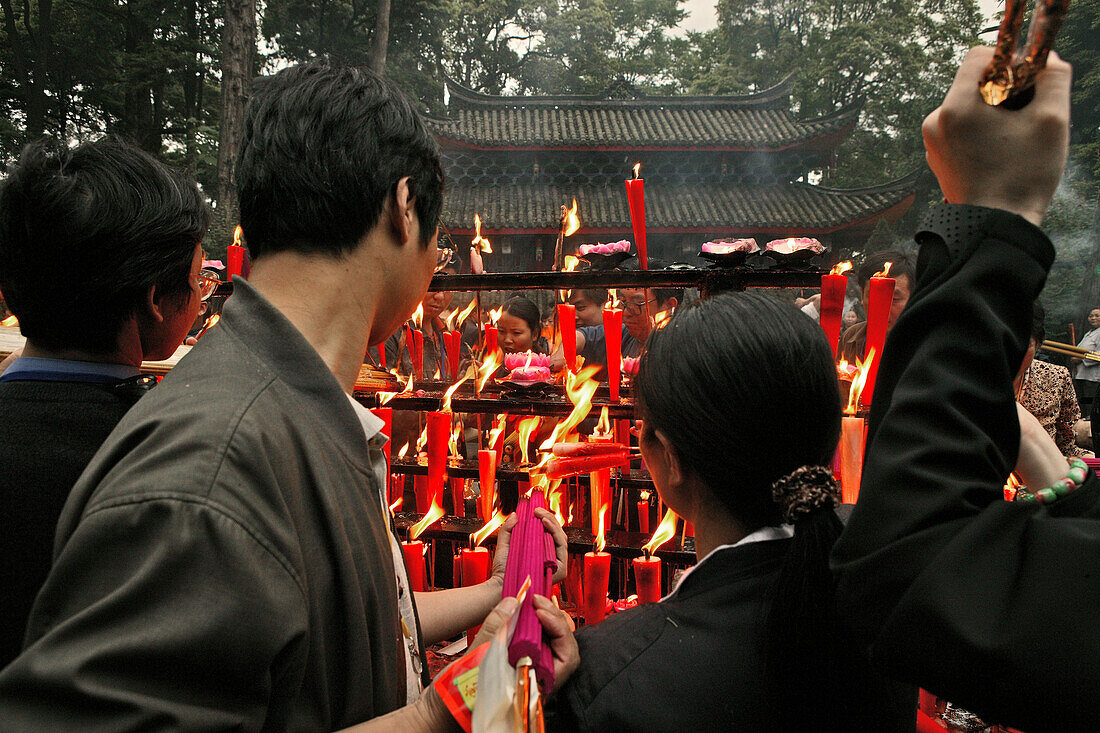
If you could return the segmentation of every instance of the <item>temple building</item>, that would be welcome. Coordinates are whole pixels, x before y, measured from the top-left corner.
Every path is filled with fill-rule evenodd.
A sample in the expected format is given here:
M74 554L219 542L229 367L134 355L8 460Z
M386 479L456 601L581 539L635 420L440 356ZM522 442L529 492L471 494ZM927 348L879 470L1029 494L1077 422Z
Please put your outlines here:
M429 121L443 151L447 182L443 219L459 245L472 237L474 215L479 213L494 249L490 269L501 271L550 269L562 206L577 198L583 228L564 247L567 254L584 242L633 239L624 183L638 162L645 181L649 255L672 261L693 262L701 244L711 239L752 236L760 243L787 236L812 236L838 250L860 249L880 218L894 224L915 201L916 174L875 187L841 190L810 184L807 177L834 164L837 146L855 129L860 111L854 106L814 120L798 120L791 112L788 82L751 95L652 97L625 88L606 96L493 96L481 94L448 81L447 116Z

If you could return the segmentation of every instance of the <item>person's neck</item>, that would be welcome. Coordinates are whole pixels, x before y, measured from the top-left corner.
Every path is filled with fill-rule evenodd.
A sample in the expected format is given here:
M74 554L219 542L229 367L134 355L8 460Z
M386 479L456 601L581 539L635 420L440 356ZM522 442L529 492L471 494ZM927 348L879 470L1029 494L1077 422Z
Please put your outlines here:
M750 533L723 508L716 506L698 506L692 511L696 553L697 561L703 559L715 549L721 546L733 544L741 540Z
M98 353L74 348L66 348L52 349L43 347L28 338L23 348L22 356L27 357L53 359L140 367L143 357L140 342L133 339L121 339L117 347L109 352Z
M364 267L365 256L361 253L353 253L342 259L280 251L255 261L248 282L288 319L319 354L345 391L351 393L360 370L378 305L378 278L384 267Z

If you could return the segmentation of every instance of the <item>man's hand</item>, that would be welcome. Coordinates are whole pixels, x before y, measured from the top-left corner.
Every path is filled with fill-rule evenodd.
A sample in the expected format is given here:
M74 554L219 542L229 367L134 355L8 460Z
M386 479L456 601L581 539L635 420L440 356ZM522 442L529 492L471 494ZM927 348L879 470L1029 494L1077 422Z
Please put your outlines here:
M986 104L979 95L978 82L994 54L991 47L975 47L967 54L943 103L926 118L922 127L928 163L937 177L947 202L992 207L1018 214L1037 225L1041 223L1063 173L1068 152L1070 97L1072 67L1051 52L1045 70L1039 75L1034 99L1021 110L1008 110Z
M568 555L567 538L560 524L552 513L544 509L536 509L535 514L542 522L544 527L552 536L555 543L557 566L553 578L553 583L559 583L564 580L567 574ZM493 577L503 581L510 544L511 533L518 520L514 512L505 522L498 531L497 544L493 564Z

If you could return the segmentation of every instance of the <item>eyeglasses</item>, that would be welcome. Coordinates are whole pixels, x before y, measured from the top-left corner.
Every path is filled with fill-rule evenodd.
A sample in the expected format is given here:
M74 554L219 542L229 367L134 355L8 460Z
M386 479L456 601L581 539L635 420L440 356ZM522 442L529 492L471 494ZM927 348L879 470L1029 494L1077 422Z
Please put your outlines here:
M642 301L637 301L623 300L623 308L625 312L634 315L640 315L645 309L648 304L657 302L656 298Z
M217 278L217 273L211 270L203 269L195 276L195 282L200 294L200 300L205 301L212 295L221 281Z

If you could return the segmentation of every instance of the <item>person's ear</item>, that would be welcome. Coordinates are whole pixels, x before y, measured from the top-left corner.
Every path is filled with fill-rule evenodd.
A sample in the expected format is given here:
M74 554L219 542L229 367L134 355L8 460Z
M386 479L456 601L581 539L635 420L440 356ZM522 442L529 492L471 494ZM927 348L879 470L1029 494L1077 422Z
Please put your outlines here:
M666 303L665 310L674 310L678 305L678 299L675 297L670 297Z
M165 313L166 307L165 298L156 285L152 285L147 289L146 296L141 305L139 315L143 320L147 320L156 323L162 323L165 319Z
M392 206L389 209L390 223L399 240L402 245L406 244L412 239L415 221L415 198L411 193L409 186L410 177L405 176L396 183Z
M677 490L683 485L686 475L677 451L669 438L661 430L655 430L654 434L662 448L667 469L667 480L670 488Z

